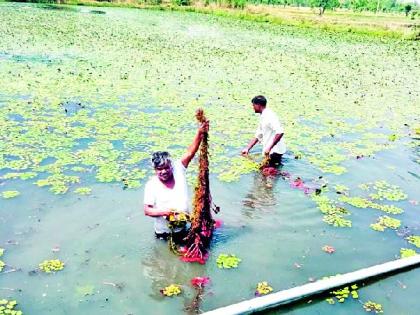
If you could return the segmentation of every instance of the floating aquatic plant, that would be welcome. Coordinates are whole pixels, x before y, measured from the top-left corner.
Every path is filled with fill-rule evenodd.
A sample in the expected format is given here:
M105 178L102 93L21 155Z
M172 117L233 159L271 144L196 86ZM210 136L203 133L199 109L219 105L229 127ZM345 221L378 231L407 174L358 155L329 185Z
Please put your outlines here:
M366 184L368 187L368 189L375 191L369 195L372 199L382 200L397 201L404 200L407 198L407 194L404 193L401 189L401 188L396 185L392 185L383 180L379 181L375 181L374 183L370 183Z
M193 108L204 105L215 118L211 161L220 180L237 181L242 174L255 171L255 163L248 164L232 154L246 142L257 125L251 110L245 110L243 95L259 89L270 91L270 106L280 113L290 151L302 163L308 162L321 171L339 175L346 171L345 161L368 157L394 146L403 136L403 126L406 122L414 132L418 129L415 120L417 94L411 93L411 87L418 86L418 70L411 67L417 61L412 44L363 42L360 46L353 44L353 37L320 36L304 30L288 29L280 36L277 28L259 26L251 33L241 24L228 20L216 21L228 30L232 29L243 35L243 42L229 36L202 37L206 42L194 40L188 32L178 26L162 28L160 23L146 23L147 18L125 19L115 16L104 19L69 11L51 12L30 6L23 10L15 6L3 5L0 11L0 36L5 52L2 56L0 84L5 105L0 110L2 121L1 150L11 155L0 159L0 168L15 173L25 172L31 175L14 178L27 180L56 173L77 172L81 183L93 178L106 183L126 181L125 188L136 188L143 182L130 176L131 171L143 167L150 151L158 149L168 150L185 145L185 133L192 133L188 118ZM247 44L256 36L265 40L270 48L265 53L268 61L287 51L277 64L262 62ZM262 86L245 69L257 62L268 78ZM394 80L391 87L385 79L378 83L378 77L402 72L407 73L404 80ZM241 55L248 56L244 67L228 67ZM72 182L51 187L53 193L65 193ZM82 32L74 29L70 15L78 14ZM200 20L200 27L213 30L214 20L204 22ZM67 49L78 42L77 57ZM165 49L169 38L179 49ZM388 126L383 132L372 132L379 125ZM194 26L196 17L190 16L186 20ZM278 92L278 83L290 85ZM282 110L283 101L289 104L287 113ZM311 52L302 49L302 45L311 45ZM143 35L138 34L139 24L145 29ZM214 91L218 91L224 97L214 98ZM145 12L129 13L144 17ZM358 141L351 141L348 137L358 136ZM299 101L294 94L297 89L300 93ZM145 36L157 32L162 36ZM230 47L228 53L219 47ZM387 108L392 105L393 116ZM348 75L342 80L343 70ZM122 61L120 55L129 56ZM379 101L386 106L377 107ZM32 22L35 15L39 22Z
M373 312L377 314L382 313L383 313L383 309L382 305L371 301L368 301L363 304L363 308L364 308L366 312Z
M0 299L0 315L23 315L23 312L19 310L15 309L18 303L14 300Z
M79 177L75 176L63 175L65 174L60 173L56 173L44 179L41 179L34 183L40 187L49 186L51 186L50 189L54 194L61 194L66 193L68 189L68 185L74 183L78 183L79 181Z
M406 258L411 257L417 255L417 252L415 250L411 249L401 248L400 250L400 254L401 258Z
M337 205L337 203L329 198L325 195L312 194L311 197L317 204L321 212L325 214L322 220L327 223L336 227L352 227L352 221L344 218L344 217L350 214L348 210Z
M420 236L416 235L411 235L413 236L410 236L406 238L409 243L414 245L419 248L420 248Z
M170 297L180 295L182 291L180 286L176 284L172 284L160 290L161 293L165 296Z
M46 260L39 264L39 269L44 272L47 273L56 272L61 270L64 269L65 264L61 261L57 259L53 259L55 260Z
M370 227L376 231L383 231L387 228L394 229L394 230L400 227L401 223L401 221L397 219L392 218L387 216L381 216L380 218L379 216L377 223L371 224Z
M264 281L263 282L259 282L257 285L255 293L256 296L260 296L268 294L272 292L273 290L273 288L267 283L269 282Z
M329 293L333 296L325 300L330 304L335 304L336 301L340 303L342 303L351 296L354 300L359 298L358 291L358 287L356 284L352 284L354 285L344 287L331 292Z
M8 199L16 197L20 195L20 192L16 191L4 191L3 193L2 191L2 196L4 199Z
M323 219L323 221L335 227L350 227L352 226L352 222L350 220L346 219L345 219L339 215L334 214L332 215L325 215Z
M344 196L344 195L339 198L340 202L344 202L358 208L370 208L377 209L390 214L400 214L404 212L403 209L400 208L393 205L384 205L378 204L367 199L360 197L356 197Z
M75 189L75 193L82 195L89 195L91 193L92 189L88 187L82 187Z
M218 268L225 269L237 268L238 266L241 261L242 260L235 255L233 254L220 254L217 259L216 261L217 265Z

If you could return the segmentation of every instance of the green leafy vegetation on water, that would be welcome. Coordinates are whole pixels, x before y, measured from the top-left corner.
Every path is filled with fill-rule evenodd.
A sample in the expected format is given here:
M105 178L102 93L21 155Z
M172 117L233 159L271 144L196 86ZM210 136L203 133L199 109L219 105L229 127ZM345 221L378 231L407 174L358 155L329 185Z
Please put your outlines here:
M235 155L252 134L256 122L249 107L249 95L253 95L256 87L262 92L280 85L278 92L269 93L269 105L278 110L287 131L287 142L290 152L299 152L303 161L311 163L322 172L340 175L347 171L344 162L361 157L368 157L394 146L388 139L388 133L405 134L415 115L417 69L410 66L416 62L410 43L391 42L387 44L375 41L361 45L330 36L315 32L300 32L295 43L282 40L278 37L266 37L262 48L237 48L229 38L214 33L215 41L211 50L191 38L200 36L200 29L178 30L177 37L154 30L138 32L135 19L109 21L107 15L90 15L88 19L66 10L40 12L45 19L42 31L31 22L33 18L30 12L16 12L13 7L5 6L2 11L1 45L6 49L1 58L3 94L7 101L0 110L3 120L1 150L9 153L0 159L0 169L7 170L2 177L8 183L17 179L30 180L40 187L47 187L55 194L65 194L73 184L87 184L92 177L103 183L120 183L122 187L134 188L139 186L147 174L149 153L153 151L166 149L179 156L192 137L191 116L197 106L206 106L212 121L212 169L224 181L237 180L242 174L254 171L258 164ZM397 90L400 100L391 109L397 119L386 119L391 105L376 108L377 102L386 103ZM267 69L261 82L248 91L248 87L258 69ZM235 56L247 56L249 64L236 63L235 70L227 68ZM168 40L183 46L178 50L165 50ZM71 28L74 17L85 32L76 32ZM279 43L288 54L278 59L276 50ZM275 28L260 26L273 35L280 31ZM113 33L106 23L110 23L121 31L117 34ZM162 64L158 52L172 63ZM298 44L305 37L309 50ZM386 76L395 81L392 87L387 85ZM393 63L381 62L388 54ZM358 141L349 141L349 134L358 137ZM247 34L251 31L245 31L242 41L247 42ZM352 55L346 55L346 47L352 49ZM211 74L214 80L209 84L206 78ZM373 112L369 119L363 114L367 111ZM386 122L386 128L375 130ZM193 59L185 60L184 55L190 55ZM344 71L349 74L344 78L340 75ZM296 32L283 28L281 32ZM403 82L401 73L407 73ZM395 48L400 54L393 56ZM87 44L91 48L86 55ZM225 69L219 73L213 69ZM394 67L395 74L388 67Z
M39 264L39 269L44 272L47 273L56 272L61 270L64 269L64 263L61 261L57 259L53 259L55 260L46 260Z
M14 300L0 299L0 315L22 315L23 313L22 311L18 310L15 309L17 305L17 302Z
M417 255L417 252L414 250L413 249L401 248L400 251L400 257L402 258L406 258L411 257Z
M387 216L381 216L380 218L379 216L377 223L372 224L370 225L372 229L376 230L374 231L379 231L383 232L386 228L394 229L394 230L400 227L401 225L401 221L397 219L392 218Z
M383 313L383 308L381 304L370 301L368 301L363 304L363 308L368 312L377 313L375 314Z
M2 196L4 199L8 199L16 197L21 194L17 191L4 191L3 193L2 191Z
M90 7L72 7L56 10L44 5L0 3L0 151L0 193L14 192L22 195L1 202L2 231L7 245L16 244L13 260L20 264L19 251L34 257L31 248L41 244L56 251L62 246L69 268L53 277L33 277L23 294L30 301L45 298L47 304L26 305L39 313L48 308L62 307L73 314L86 307L86 299L115 297L102 288L110 271L119 272L118 280L107 287L119 289L119 277L127 276L142 284L129 283L127 303L133 303L131 292L160 307L144 285L162 288L171 283L182 283L177 276L197 271L179 266L167 257L145 253L154 239L141 236L140 253L132 250L139 244L131 244L128 235L138 243L139 233L146 233L146 223L139 228L138 202L122 203L142 196L136 194L151 173L149 159L152 151L169 150L176 159L184 153L195 133L194 112L197 107L203 107L211 120L210 142L212 183L219 189L214 197L225 198L227 225L216 237L217 252L236 252L243 260L228 255L205 267L227 275L221 268L235 268L242 281L252 281L246 296L260 279L271 279L275 288L306 281L308 272L328 266L332 268L350 268L346 259L360 254L339 257L359 248L358 232L373 238L365 243L381 247L369 263L382 259L392 259L401 247L418 246L416 223L411 220L415 206L416 167L420 164L418 153L418 112L420 77L417 42L404 41L289 27L183 12L167 12L102 8L100 14ZM282 175L248 188L268 201L260 204L257 197L240 203L251 177L257 178L261 153L257 147L250 158L240 157L239 152L253 136L259 118L252 113L250 98L261 93L268 97L270 107L276 111L285 127L287 148L283 170L290 171L290 182ZM319 239L318 250L324 244L334 244L335 255L323 255L322 259L338 259L334 265L311 261L310 247ZM279 264L286 272L287 280L257 273L258 279L251 279L256 267L262 273L267 271L266 264L277 271ZM243 298L242 291L221 291L220 277L215 283L220 298ZM308 193L289 187L297 177L309 185ZM73 225L81 229L84 241L72 248L74 234ZM99 198L113 205L119 222L111 211L100 213L97 208L108 209L105 204L97 204ZM69 290L52 286L60 276L70 281ZM87 271L96 276L95 281L75 283ZM290 259L306 259L305 264L296 262L296 272L290 273ZM139 255L144 255L144 275L136 270ZM78 204L68 212L66 206L74 202L88 201L79 213ZM274 209L269 198L286 197ZM117 203L97 194L101 189L114 197ZM47 264L44 270L57 271L64 266ZM399 159L406 154L411 165L401 165ZM402 257L416 254L414 249L399 252ZM83 297L76 310L68 306ZM386 156L389 165L375 165ZM12 282L19 274L11 273L6 280ZM259 253L251 251L255 239ZM31 266L49 256L44 253ZM118 313L116 302L108 309ZM368 227L373 221L372 228L386 233L376 233ZM34 206L24 202L35 197ZM387 244L382 249L380 239L386 239ZM253 212L244 213L247 205ZM298 241L290 240L294 232Z
M218 267L218 268L225 269L237 268L239 264L241 261L242 260L235 255L233 254L219 254L219 255L216 262Z
M59 4L81 5L104 7L122 7L202 13L249 21L318 29L331 32L340 32L362 34L372 36L411 39L419 39L420 33L420 20L419 7L414 3L398 3L394 1L377 1L373 0L363 1L349 1L341 2L334 0L310 0L304 1L298 0L298 4L288 0L282 3L277 1L271 2L264 2L241 0L222 0L210 1L180 0L164 1L160 0L118 1L65 0L58 1L42 0L23 0L22 2L48 3L49 8L60 10L76 10L68 7ZM105 14L103 10L90 10L96 14ZM375 11L374 15L368 11ZM338 6L342 9L335 10ZM57 6L51 3L59 3ZM398 137L394 133L393 137Z

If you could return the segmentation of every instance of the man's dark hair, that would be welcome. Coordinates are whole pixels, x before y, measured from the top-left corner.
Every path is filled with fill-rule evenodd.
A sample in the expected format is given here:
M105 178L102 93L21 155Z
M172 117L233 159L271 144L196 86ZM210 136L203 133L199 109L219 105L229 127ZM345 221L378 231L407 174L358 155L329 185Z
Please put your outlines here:
M164 151L157 151L159 152L154 152L152 155L151 161L153 166L155 169L164 165L168 162L171 162L170 154L168 152Z
M267 102L267 100L264 96L260 95L256 96L252 99L252 104L263 105L261 106L266 106Z

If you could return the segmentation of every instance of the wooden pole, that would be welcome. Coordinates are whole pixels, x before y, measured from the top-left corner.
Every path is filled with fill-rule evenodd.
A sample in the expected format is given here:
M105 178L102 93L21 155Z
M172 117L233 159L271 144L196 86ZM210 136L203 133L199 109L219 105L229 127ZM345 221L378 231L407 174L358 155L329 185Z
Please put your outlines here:
M355 283L372 277L384 275L402 269L415 266L420 264L420 255L416 255L411 257L400 259L377 265L333 277L328 279L322 280L270 294L220 308L205 313L202 315L231 315L251 313L264 310L292 302L339 287Z

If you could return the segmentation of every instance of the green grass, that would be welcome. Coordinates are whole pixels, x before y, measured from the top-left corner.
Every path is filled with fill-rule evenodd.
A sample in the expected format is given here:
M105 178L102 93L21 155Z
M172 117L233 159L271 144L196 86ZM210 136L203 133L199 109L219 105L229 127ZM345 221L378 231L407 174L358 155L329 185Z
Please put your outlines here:
M379 37L414 40L420 39L420 24L419 19L413 20L404 16L404 14L386 13L379 14L347 11L328 11L321 17L316 13L316 9L275 6L261 5L257 6L249 5L242 9L235 9L212 5L210 6L203 6L199 4L194 4L190 6L177 6L170 3L165 3L158 5L143 4L137 1L102 2L86 0L64 0L62 3L73 5L83 5L105 7L120 7L175 11L200 13L237 19L279 25L293 26L303 28L313 28L333 32L358 34Z

